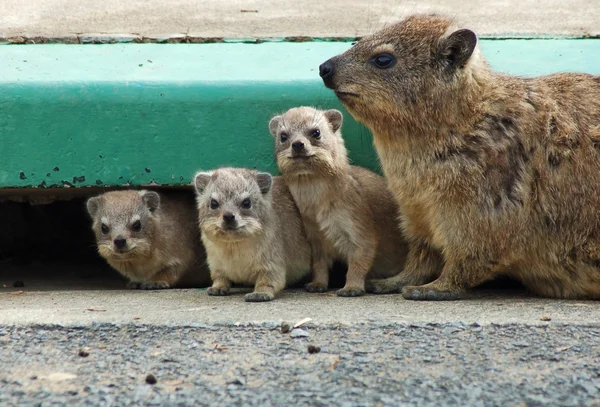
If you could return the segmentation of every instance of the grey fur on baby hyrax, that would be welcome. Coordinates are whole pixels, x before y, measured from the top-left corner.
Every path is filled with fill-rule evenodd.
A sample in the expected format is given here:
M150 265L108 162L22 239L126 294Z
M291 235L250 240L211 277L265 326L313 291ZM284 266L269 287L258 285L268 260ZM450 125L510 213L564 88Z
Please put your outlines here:
M273 177L268 173L239 168L221 168L213 171L196 173L194 182L197 193L197 208L202 240L207 250L207 258L213 285L208 290L209 295L228 295L232 283L254 285L254 291L244 296L247 302L271 301L288 285L298 282L310 274L311 253L297 208L282 177Z
M92 228L96 236L98 253L114 268L129 280L128 287L143 289L162 289L176 287L207 287L210 283L210 277L206 265L205 254L196 225L196 215L193 191L181 193L175 192L166 194L145 190L110 191L88 199L87 209L93 221Z

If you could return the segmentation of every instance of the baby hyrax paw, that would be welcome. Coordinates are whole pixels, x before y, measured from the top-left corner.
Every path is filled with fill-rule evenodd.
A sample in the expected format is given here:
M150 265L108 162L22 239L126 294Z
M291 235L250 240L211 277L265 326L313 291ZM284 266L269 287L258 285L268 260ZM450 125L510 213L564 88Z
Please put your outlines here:
M149 282L141 283L130 282L127 284L127 288L131 289L150 290L155 290L166 289L170 288L170 284L164 281L153 281Z
M365 294L365 290L363 288L357 287L344 287L336 292L337 295L341 297L355 297L362 296Z
M274 299L274 295L272 293L264 292L254 292L246 294L244 298L246 302L263 302L270 301Z
M322 293L326 292L328 288L327 285L324 285L320 283L311 283L313 282L309 283L305 286L305 290L308 292L315 293Z
M229 295L229 288L210 287L210 288L207 289L207 294L213 296L224 296Z

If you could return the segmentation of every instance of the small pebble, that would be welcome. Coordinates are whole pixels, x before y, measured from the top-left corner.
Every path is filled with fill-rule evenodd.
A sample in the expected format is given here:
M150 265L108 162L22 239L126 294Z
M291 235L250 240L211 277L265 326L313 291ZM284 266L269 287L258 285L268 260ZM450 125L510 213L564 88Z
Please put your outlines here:
M145 379L146 383L152 385L156 384L157 382L157 380L154 375L150 374L148 374Z
M309 354L313 354L318 353L322 350L321 349L319 346L312 345L308 345L308 350Z
M82 347L84 348L80 348L78 354L81 357L88 357L90 353L90 348L86 347Z
M551 321L551 317L547 316L543 316L539 319L542 321Z
M288 323L284 322L282 322L281 327L281 333L286 334L290 332L290 325Z
M23 287L25 286L24 282L19 280L20 281L16 281L13 283L13 287L17 288L19 287Z

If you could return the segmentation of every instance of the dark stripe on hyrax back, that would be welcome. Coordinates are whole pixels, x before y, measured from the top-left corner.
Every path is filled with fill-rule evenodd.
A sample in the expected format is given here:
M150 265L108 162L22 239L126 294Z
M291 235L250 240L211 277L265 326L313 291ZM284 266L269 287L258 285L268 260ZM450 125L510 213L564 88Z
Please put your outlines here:
M523 180L525 169L525 164L530 160L521 141L513 139L511 144L508 148L506 152L508 156L508 168L505 169L503 180L504 189L507 197L511 202L521 205L523 205L523 201L517 192L518 183Z
M548 165L549 163L550 167L555 168L559 166L561 161L560 158L556 152L550 152L548 155Z

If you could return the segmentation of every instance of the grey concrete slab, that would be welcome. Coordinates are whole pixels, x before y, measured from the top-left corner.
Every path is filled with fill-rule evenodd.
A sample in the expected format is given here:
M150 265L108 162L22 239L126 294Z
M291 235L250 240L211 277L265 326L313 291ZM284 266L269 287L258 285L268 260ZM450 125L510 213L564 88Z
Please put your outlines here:
M97 37L121 37L122 41L138 36L166 38L171 36L216 37L342 36L362 36L412 13L439 12L455 16L482 35L564 35L575 36L600 34L600 2L593 0L492 0L473 0L469 2L458 0L328 0L303 0L291 1L269 0L228 1L218 0L77 0L3 0L0 4L0 37L28 36L85 38L89 41Z
M287 290L281 297L270 303L245 303L240 289L229 297L209 297L204 290L196 289L153 291L134 291L119 289L114 286L109 290L79 290L66 287L50 290L8 288L0 289L0 324L17 325L35 324L86 325L99 323L164 325L168 326L274 324L284 321L294 323L305 318L312 318L311 323L318 325L376 323L448 323L511 324L542 325L560 323L588 325L600 323L600 304L596 302L551 300L529 297L522 292L502 290L492 291L481 290L474 292L471 299L453 302L408 302L398 295L369 295L358 298L338 298L333 291L322 295L305 293L301 290Z

